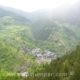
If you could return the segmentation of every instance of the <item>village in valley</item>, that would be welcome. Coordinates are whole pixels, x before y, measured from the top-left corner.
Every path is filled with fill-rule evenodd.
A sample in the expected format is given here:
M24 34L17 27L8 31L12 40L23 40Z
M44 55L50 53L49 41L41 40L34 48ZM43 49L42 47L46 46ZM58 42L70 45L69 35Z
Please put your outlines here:
M41 51L41 49L39 48L35 48L34 50L33 48L31 53L36 59L37 63L39 63L48 62L48 63L52 60L57 58L57 55L53 52L47 50Z

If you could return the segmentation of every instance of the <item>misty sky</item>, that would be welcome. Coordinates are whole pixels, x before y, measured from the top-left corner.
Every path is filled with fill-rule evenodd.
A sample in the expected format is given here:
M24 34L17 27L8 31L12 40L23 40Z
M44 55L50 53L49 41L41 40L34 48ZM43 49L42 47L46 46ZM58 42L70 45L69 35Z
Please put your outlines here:
M0 5L2 5L15 8L25 11L30 12L41 9L49 9L50 10L54 8L58 8L57 7L66 5L69 6L67 5L72 5L76 3L76 2L80 0L0 0Z

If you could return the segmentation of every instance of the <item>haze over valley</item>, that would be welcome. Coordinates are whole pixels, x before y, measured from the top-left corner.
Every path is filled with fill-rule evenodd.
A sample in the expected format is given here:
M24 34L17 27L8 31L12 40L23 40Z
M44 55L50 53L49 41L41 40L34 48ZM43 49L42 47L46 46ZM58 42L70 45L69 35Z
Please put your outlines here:
M34 9L30 11L26 10L23 10L20 8L5 4L2 2L0 6L0 79L3 80L46 80L70 80L79 80L80 75L78 74L80 69L79 70L80 64L80 44L79 46L80 40L80 10L79 12L80 6L80 1L77 0L75 3L75 0L71 3L68 1L66 2L64 1L66 5L63 8L62 6L63 2L60 3L60 6L58 6L54 8L53 7L48 9L47 7L45 8ZM39 78L40 76L35 77L31 77L30 74L27 78L26 75L28 73L55 73L55 75L58 73L65 73L70 74L70 72L72 72L75 74L71 75L73 76L67 75L67 77L63 76L62 77L58 76L52 76ZM24 77L19 77L23 75L24 73ZM13 3L11 2L10 2L11 4ZM46 4L47 5L48 1ZM77 74L79 75L74 75Z

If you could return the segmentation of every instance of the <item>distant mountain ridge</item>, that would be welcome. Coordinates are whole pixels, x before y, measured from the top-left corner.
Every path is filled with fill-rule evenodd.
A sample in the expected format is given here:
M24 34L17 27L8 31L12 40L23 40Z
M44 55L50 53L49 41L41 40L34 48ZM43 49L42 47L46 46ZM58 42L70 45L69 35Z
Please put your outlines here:
M27 14L22 11L12 8L1 6L0 7L0 16L10 16L16 19L16 20L21 22L21 21L25 23L30 22L30 20L22 15L23 14ZM22 13L21 14L21 12L22 12Z
M1 6L0 11L0 15L3 16L9 16L13 17L16 21L16 22L18 21L20 23L25 24L29 24L31 26L31 30L35 41L38 47L42 46L43 49L45 49L45 47L48 49L46 46L47 46L48 43L50 45L48 46L53 46L51 47L50 50L55 51L55 49L53 49L55 48L51 49L53 47L56 47L54 48L61 47L58 45L62 45L65 46L69 44L70 42L72 45L76 43L75 42L79 41L80 37L79 35L80 29L79 24L80 26L79 21L80 21L79 14L79 5L75 4L77 5L71 6L66 6L65 8L61 8L60 6L59 10L56 10L56 9L52 11L48 12L47 10L41 10L29 13L24 12L19 10L7 7L5 7ZM51 41L53 44L51 45ZM71 43L72 42L74 43Z

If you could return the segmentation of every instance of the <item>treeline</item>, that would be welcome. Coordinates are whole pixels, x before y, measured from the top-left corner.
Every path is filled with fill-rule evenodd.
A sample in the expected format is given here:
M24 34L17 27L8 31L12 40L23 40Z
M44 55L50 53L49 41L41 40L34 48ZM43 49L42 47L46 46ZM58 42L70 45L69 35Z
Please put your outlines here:
M79 80L80 78L80 46L77 46L75 50L69 51L71 52L65 53L68 54L60 58L56 59L58 60L54 60L48 65L42 66L44 67L43 70L39 71L41 72L35 73L38 75L36 76L35 74L33 78L29 77L28 76L28 80L30 79L31 80ZM37 74L40 73L42 74Z

